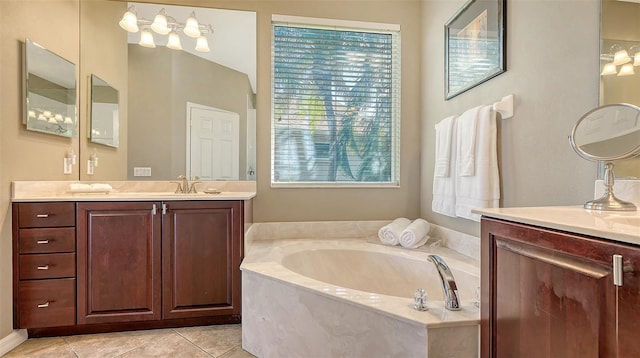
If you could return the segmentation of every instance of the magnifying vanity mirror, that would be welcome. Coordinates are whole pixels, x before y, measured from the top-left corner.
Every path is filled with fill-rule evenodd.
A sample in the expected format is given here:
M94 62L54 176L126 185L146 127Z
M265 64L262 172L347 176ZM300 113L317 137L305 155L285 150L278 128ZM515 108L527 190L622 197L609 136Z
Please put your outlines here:
M588 160L601 161L605 163L604 182L606 187L605 193L601 198L585 203L584 209L610 211L636 211L635 205L616 198L613 192L614 179L613 162L630 158L640 155L640 108L634 105L626 104L611 104L599 107L584 114L576 123L569 138L572 148L582 157Z
M100 156L100 166L90 175L81 168L80 180L174 180L180 175L208 180L255 180L256 12L173 5L102 0L81 1L81 72L85 79L95 73L119 93L119 145L104 143L99 126L106 125L108 131L113 127L108 118L98 123L91 112L91 139L81 138L81 162L83 166L92 154ZM187 20L194 17L197 28L188 28ZM194 120L200 130L194 132ZM157 17L163 20L154 25ZM89 123L84 117L81 123ZM191 37L197 31L199 36Z
M25 113L23 120L28 130L36 131L68 137L73 137L76 133L76 67L73 63L32 41L28 39L25 42L24 63Z

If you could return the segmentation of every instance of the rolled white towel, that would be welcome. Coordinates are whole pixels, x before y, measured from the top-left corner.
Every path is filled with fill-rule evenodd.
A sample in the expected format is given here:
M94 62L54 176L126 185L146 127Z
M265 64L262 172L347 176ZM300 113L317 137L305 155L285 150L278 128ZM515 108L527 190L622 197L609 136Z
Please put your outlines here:
M91 188L89 184L79 183L73 183L69 185L69 192L76 193L83 193L90 192Z
M430 230L430 223L423 219L419 219L421 218L415 220L406 228L401 232L399 240L401 245L406 248L416 248L420 246L425 244L429 237L428 234Z
M379 230L378 234L379 238L383 244L388 245L398 245L401 232L408 227L411 222L408 218L398 218L389 224L384 226Z
M91 193L92 192L108 193L113 189L111 185L106 183L94 183L90 185L91 189Z

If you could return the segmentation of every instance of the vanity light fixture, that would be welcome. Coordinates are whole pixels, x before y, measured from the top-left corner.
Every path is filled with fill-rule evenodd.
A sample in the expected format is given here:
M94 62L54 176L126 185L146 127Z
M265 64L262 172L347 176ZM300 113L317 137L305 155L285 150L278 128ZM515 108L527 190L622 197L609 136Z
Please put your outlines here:
M123 16L119 23L120 27L129 32L135 33L141 30L139 45L151 48L155 48L156 45L153 36L153 32L160 35L169 35L167 42L167 47L176 50L182 50L182 46L180 36L180 32L196 40L195 50L201 52L210 52L207 35L214 33L211 25L200 24L196 18L195 12L192 12L185 23L181 23L167 14L166 10L162 8L155 17L153 21L137 17L134 5L131 5Z
M195 50L201 52L209 52L210 50L207 39L205 36L199 36L197 39Z
M634 69L634 67L632 63L626 63L621 67L619 72L618 72L617 76L627 76L635 74Z
M164 35L168 34L171 30L168 26L167 18L165 9L164 8L160 10L160 11L155 17L153 22L150 27L155 32L159 34Z
M186 35L191 37L193 38L197 38L201 36L201 32L199 23L195 17L195 12L192 12L190 16L186 21L186 24L183 30L183 31Z
M609 75L615 75L617 72L617 66L612 62L610 62L605 64L601 73L602 76Z
M129 32L133 32L134 33L139 31L137 23L138 22L136 12L135 14L135 9L134 5L130 5L125 13L119 23L120 27Z
M147 29L143 29L141 33L141 35L139 43L140 46L151 48L155 48L156 46L153 38L153 34Z
M620 49L615 52L614 55L613 63L616 65L620 65L625 64L631 61L631 59L629 56L628 52L624 49Z
M167 46L168 48L176 50L182 50L181 41L179 36L175 31L171 31L169 34Z

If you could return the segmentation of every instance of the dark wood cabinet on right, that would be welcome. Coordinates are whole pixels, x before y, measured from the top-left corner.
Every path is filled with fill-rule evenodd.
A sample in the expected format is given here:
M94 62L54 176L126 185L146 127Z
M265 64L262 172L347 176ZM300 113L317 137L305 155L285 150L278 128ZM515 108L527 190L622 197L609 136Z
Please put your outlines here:
M640 294L640 248L632 245L617 243L597 238L490 218L482 217L481 271L482 298L481 315L481 357L636 357L640 356ZM623 259L622 286L613 285L613 255L621 255Z

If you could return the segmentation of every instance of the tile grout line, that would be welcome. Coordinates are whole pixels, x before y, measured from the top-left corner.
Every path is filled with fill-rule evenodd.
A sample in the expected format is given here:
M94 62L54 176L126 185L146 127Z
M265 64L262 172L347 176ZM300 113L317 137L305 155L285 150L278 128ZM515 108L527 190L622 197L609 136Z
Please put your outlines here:
M72 351L76 358L80 358L80 356L76 350L73 347L67 340L67 337L63 337L65 336L61 337L63 341L70 350Z
M180 333L174 328L171 329L178 335L197 348L209 356L216 358L216 356L211 353L208 352L198 345Z

